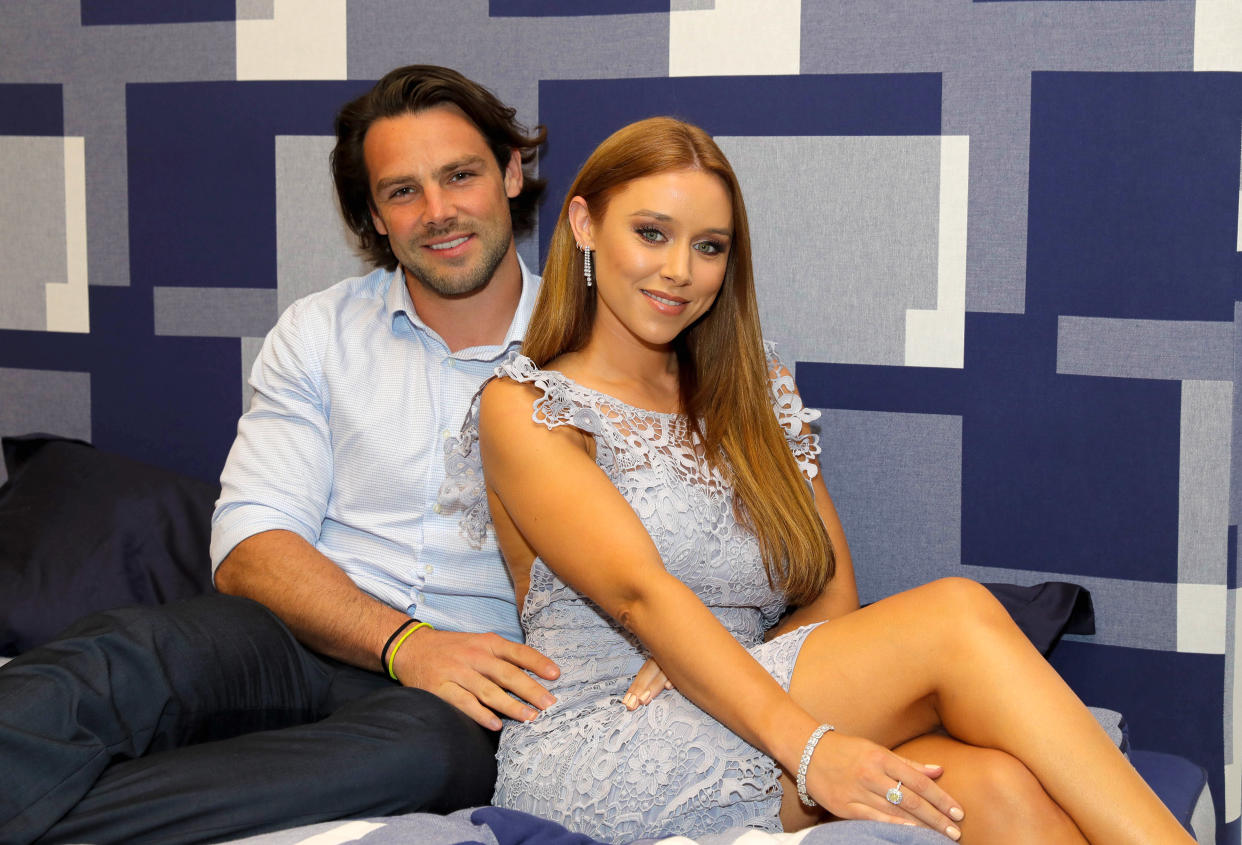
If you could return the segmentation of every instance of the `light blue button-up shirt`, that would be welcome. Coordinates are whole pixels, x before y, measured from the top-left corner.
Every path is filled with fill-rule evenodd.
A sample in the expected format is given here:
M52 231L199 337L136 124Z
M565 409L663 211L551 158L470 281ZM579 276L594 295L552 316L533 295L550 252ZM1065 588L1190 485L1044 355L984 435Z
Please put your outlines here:
M445 473L444 443L458 431L475 391L507 354L521 343L541 281L522 264L522 296L503 343L450 352L445 342L418 317L399 268L350 279L293 303L267 337L249 379L254 392L221 476L222 492L212 519L211 555L213 571L238 543L256 533L279 528L297 533L342 568L361 589L382 601L445 630L494 631L512 640L522 641L512 584L492 534L481 549L471 547L460 531L460 514L439 513L436 501Z

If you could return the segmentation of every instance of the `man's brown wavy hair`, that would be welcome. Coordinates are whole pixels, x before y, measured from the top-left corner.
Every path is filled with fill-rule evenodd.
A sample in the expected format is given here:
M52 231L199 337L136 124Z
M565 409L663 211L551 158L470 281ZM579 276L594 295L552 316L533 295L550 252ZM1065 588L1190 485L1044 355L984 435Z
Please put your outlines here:
M364 143L367 132L377 120L416 112L447 103L460 109L483 135L503 174L513 151L519 149L524 170L535 161L537 149L545 142L546 130L539 125L531 134L515 120L516 110L504 104L485 88L452 69L431 65L410 65L389 71L370 91L343 106L335 119L336 143L331 155L331 168L341 212L349 229L357 236L360 253L374 266L392 270L399 265L386 237L374 228L369 176L364 155ZM533 231L538 204L547 182L526 173L521 193L509 201L514 235L521 235Z

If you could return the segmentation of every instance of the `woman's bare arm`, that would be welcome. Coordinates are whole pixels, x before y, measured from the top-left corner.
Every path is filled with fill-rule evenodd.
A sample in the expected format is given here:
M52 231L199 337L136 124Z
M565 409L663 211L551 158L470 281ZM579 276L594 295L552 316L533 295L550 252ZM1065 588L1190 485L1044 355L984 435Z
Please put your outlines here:
M768 631L766 639L770 639L805 625L836 618L858 609L859 603L852 560L842 524L823 480L822 471L812 481L816 507L824 524L833 548L835 557L835 575L818 598L786 615L778 624Z
M480 444L491 503L502 511L546 564L566 583L589 598L640 639L677 690L752 745L770 755L785 772L796 771L818 721L799 705L727 630L688 587L665 570L656 547L635 512L581 446L576 428L561 427L550 430L530 418L536 388L498 379L484 390L481 409ZM832 812L843 817L901 821L883 808L876 809L873 785L894 769L908 782L921 773L913 765L866 738L830 733L819 741L814 792ZM914 818L943 831L951 799L928 779Z
M530 419L535 388L498 379L484 390L480 412L480 444L489 491L528 542L562 580L597 603L609 615L638 636L679 691L786 767L796 767L805 741L817 724L728 632L690 589L666 571L654 544L632 508L581 447L576 430L565 427L550 430Z
M817 471L811 482L817 511L824 525L834 552L835 562L835 575L818 598L790 613L768 632L767 640L805 625L836 618L858 609L859 603L852 559L844 529L825 483L822 467L816 466ZM794 396L793 406L801 409L802 403L791 374L782 364L775 363L772 375L786 399ZM809 422L803 422L801 434L806 437L812 434Z

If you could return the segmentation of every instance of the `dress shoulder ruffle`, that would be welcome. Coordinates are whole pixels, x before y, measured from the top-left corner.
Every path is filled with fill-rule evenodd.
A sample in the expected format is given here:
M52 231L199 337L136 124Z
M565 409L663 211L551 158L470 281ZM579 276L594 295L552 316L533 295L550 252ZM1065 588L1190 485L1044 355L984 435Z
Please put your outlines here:
M775 350L775 344L766 340L764 344L769 370L769 381L773 409L784 432L790 449L800 470L808 480L815 478L819 471L817 459L822 450L819 435L811 431L803 432L804 425L820 418L821 412L813 408L806 407L796 387L792 373L784 364Z
M441 509L461 512L461 533L475 547L481 546L491 523L479 446L479 404L483 390L494 378L504 378L520 383L533 385L541 392L532 405L532 420L551 429L563 426L571 426L593 435L600 434L603 428L596 398L601 395L582 387L557 371L539 369L529 357L515 353L496 367L493 375L476 392L459 433L447 441L445 447L446 474L437 499ZM608 451L607 438L599 438L597 449Z

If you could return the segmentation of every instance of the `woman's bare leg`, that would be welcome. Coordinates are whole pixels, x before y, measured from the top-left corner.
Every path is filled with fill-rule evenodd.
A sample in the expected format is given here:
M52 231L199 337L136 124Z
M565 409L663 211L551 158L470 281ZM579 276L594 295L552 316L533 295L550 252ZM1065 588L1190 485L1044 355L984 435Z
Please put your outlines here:
M808 636L795 667L790 692L815 717L836 725L838 729L895 748L944 726L950 735L974 746L999 749L1020 760L1092 843L1190 843L1194 842L1111 742L1106 733L985 588L965 579L946 579L894 596L821 626ZM971 815L965 796L951 792ZM946 760L917 761L947 764Z
M900 755L914 761L930 761L945 767L936 782L961 802L966 816L959 824L964 845L1086 845L1086 840L1065 811L1049 796L1040 783L1024 764L1006 752L969 745L943 734L930 734L903 744L894 749Z
M943 767L943 773L936 782L963 805L967 817L959 823L963 845L1086 845L1086 841L1072 820L1052 799L1025 765L1006 752L969 745L942 733L932 733L899 745L894 751L914 762L930 761ZM784 831L795 831L832 818L820 808L806 808L796 797L796 787L790 777L781 780L785 791L780 817Z

